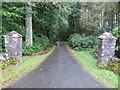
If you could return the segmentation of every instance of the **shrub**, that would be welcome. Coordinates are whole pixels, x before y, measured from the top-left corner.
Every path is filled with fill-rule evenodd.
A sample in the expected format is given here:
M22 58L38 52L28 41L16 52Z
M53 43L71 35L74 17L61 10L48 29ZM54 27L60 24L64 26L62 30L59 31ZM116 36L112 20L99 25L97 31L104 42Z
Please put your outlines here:
M120 61L116 60L112 61L114 60L111 60L107 62L105 67L104 65L103 67L103 64L102 63L97 66L101 69L106 69L112 71L116 74L120 76L120 70L119 65L120 67Z
M107 69L114 72L116 74L120 76L120 71L119 64L120 66L120 61L114 60L116 61L108 61L107 64Z
M37 34L39 35L34 35L33 38L34 43L38 43L45 46L48 44L49 44L49 41L48 37L41 35L43 34Z
M95 48L97 44L97 39L96 41L95 37L91 36L87 36L83 34L84 35L80 35L76 33L75 33L71 35L70 36L68 39L70 46L74 48L73 49L77 50L81 50L91 48Z
M32 47L26 46L26 44L27 43L23 42L22 54L25 55L33 55L37 52L42 50L44 45L38 43L34 43Z
M32 47L26 46L26 44L27 43L23 42L23 46L22 53L24 55L33 55L38 52L41 51L42 51L43 48L52 46L52 45L47 37L42 35L41 33L40 35L36 36L37 35L33 35L33 40L34 42Z
M19 63L19 60L15 58L11 57L10 57L5 60L1 62L0 61L0 66L3 70L4 69L10 65L15 65Z

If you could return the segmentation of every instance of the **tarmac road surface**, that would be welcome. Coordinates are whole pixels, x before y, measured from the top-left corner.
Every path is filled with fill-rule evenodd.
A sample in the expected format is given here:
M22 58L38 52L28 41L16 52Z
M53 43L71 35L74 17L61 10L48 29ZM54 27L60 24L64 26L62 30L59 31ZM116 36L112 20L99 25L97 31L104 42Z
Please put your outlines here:
M21 78L11 85L10 85L11 87L9 88L106 88L103 84L96 79L87 72L86 71L76 59L70 54L65 46L66 45L62 45L57 47L56 48L52 54L41 64L35 69L30 72Z

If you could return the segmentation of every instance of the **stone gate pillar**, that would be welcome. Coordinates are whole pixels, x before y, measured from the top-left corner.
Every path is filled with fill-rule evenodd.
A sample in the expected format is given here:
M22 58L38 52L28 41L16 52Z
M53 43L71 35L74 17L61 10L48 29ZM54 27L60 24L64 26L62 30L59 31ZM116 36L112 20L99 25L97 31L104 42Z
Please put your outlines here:
M98 64L102 63L105 67L106 63L107 62L113 57L114 57L115 51L115 47L117 38L111 35L110 33L106 32L104 33L100 36L97 38L99 39L98 46Z
M6 52L8 55L8 57L12 57L17 59L21 62L19 64L23 63L22 62L22 35L21 35L15 31L12 31L3 37L5 37L5 48Z

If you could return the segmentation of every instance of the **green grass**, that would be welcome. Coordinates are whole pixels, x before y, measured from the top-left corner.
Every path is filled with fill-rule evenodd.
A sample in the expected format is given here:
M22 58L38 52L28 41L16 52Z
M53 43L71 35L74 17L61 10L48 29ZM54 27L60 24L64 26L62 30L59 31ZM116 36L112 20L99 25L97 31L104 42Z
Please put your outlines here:
M80 62L86 70L99 80L104 83L107 87L114 88L118 88L118 76L111 71L102 69L99 69L96 65L97 60L88 52L86 51L76 51L69 48L68 47L69 50L77 60L81 61Z
M2 71L2 78L0 78L0 82L2 83L2 87L6 87L7 86L12 82L13 82L17 79L21 77L21 76L27 72L31 71L33 69L39 65L42 61L44 61L45 58L53 52L54 48L51 50L46 54L36 56L24 57L23 58L23 63L21 65L17 66L10 66Z

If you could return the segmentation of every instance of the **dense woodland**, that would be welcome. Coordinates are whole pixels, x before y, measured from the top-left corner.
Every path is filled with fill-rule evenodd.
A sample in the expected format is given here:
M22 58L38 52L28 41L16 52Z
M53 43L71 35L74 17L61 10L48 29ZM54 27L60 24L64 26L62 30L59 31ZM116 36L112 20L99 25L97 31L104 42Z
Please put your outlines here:
M97 46L97 41L99 40L96 38L106 31L109 32L118 38L117 43L116 49L116 53L117 57L120 52L120 33L119 29L120 19L119 17L120 13L119 14L120 7L120 3L114 2L95 2L97 3L89 2L60 2L39 3L31 2L33 3L12 2L8 2L10 3L3 2L2 5L2 10L0 10L2 14L2 31L0 35L0 38L2 38L2 45L1 51L4 51L4 39L3 35L5 35L11 31L15 30L23 36L23 55L32 54L42 50L44 48L48 46L52 46L57 41L67 41L74 49L79 50L88 49L92 49L92 48L96 50ZM31 16L31 22L30 26L26 24L27 19L30 19ZM30 27L33 29L28 29L28 27Z

